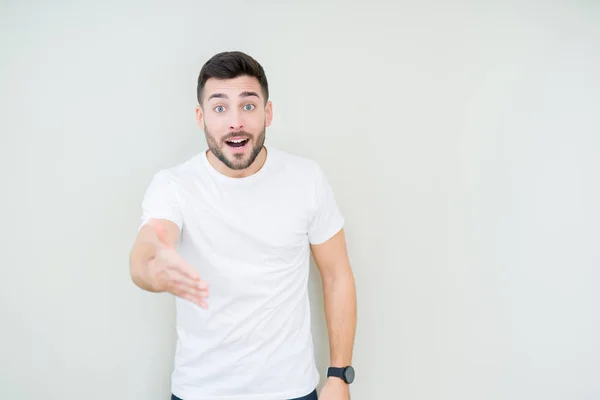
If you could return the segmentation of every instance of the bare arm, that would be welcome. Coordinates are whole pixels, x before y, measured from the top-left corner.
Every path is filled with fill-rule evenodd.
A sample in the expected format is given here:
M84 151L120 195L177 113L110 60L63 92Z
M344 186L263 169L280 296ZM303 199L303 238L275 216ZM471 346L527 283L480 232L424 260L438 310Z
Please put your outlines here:
M179 230L176 224L171 221L165 220L155 220L141 228L130 253L129 263L132 280L137 286L145 290L154 292L158 291L152 283L152 278L149 273L149 262L155 258L158 248L165 245L174 248L179 238ZM161 230L164 234L162 241L157 232L157 228Z
M186 262L182 258L175 250L175 246L179 238L179 229L174 222L166 220L154 220L141 228L130 253L129 262L132 281L141 289L151 292L168 292L196 303L203 307L208 306L204 300L208 295L208 285L201 280L196 270Z
M321 274L324 294L324 301L326 321L329 335L330 355L331 367L344 367L352 364L352 357L356 325L356 293L354 279L348 257L344 230L342 229L330 239L323 243L311 246L312 253Z

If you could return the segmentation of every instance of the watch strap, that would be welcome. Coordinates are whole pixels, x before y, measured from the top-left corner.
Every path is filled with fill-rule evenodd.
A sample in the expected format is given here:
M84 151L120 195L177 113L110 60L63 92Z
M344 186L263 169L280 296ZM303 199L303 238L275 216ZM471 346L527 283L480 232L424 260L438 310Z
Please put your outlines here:
M327 377L337 377L343 379L344 379L344 368L342 367L329 367L327 371Z

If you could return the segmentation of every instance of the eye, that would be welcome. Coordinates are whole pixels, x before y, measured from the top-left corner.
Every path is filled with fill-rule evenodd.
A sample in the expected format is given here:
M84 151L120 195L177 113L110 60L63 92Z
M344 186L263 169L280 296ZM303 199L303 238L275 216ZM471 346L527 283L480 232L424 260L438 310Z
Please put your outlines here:
M214 112L215 111L218 113L220 113L224 111L225 110L224 106L218 106L214 108Z
M251 111L256 107L252 104L248 104L244 106L244 110L249 111Z

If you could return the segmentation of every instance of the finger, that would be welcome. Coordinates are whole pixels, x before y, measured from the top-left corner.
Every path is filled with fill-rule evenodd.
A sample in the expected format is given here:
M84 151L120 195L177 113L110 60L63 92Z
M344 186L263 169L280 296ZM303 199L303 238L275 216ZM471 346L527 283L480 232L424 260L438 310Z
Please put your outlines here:
M172 262L170 266L173 274L178 277L178 279L184 278L187 280L198 283L199 279L199 274L192 268L186 265L183 261L178 259Z
M183 294L185 295L179 296L179 297L190 302L199 306L203 308L206 308L207 306L206 302L194 296L187 294Z
M200 287L198 282L190 279L182 275L178 278L176 278L174 282L176 291L184 291L190 294L199 296L204 297L208 297L208 287Z
M191 291L189 294L194 297L194 298L197 303L200 302L206 302L209 296L208 297L208 293L201 293L198 291Z
M167 264L167 268L179 275L183 275L192 280L199 281L200 277L197 270L188 263L175 251L169 251L166 262Z
M194 290L199 296L204 297L209 297L209 292L208 288L200 288L196 285L194 288Z
M192 266L182 259L180 259L176 264L178 271L188 278L193 280L197 283L203 283L199 286L203 288L207 287L206 282L201 281L200 277L196 269L192 267Z
M198 288L196 284L189 285L189 283L185 285L185 289L184 290L189 294L197 297L201 299L203 298L207 298L209 297L209 293L208 289L202 289Z
M180 297L189 301L203 308L208 308L208 303L204 300L196 295L196 296L188 292L184 293L178 297Z

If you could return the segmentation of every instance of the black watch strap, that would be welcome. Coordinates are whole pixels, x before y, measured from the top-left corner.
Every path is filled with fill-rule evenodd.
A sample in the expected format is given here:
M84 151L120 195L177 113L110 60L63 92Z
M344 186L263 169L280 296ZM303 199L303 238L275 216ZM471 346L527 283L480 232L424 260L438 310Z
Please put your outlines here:
M346 367L329 367L327 371L327 377L336 377L342 379L345 383L349 384L353 382L354 378L354 369L350 365Z
M337 367L329 367L327 371L327 377L333 377L344 378L344 373L343 375L344 369L345 368Z

